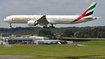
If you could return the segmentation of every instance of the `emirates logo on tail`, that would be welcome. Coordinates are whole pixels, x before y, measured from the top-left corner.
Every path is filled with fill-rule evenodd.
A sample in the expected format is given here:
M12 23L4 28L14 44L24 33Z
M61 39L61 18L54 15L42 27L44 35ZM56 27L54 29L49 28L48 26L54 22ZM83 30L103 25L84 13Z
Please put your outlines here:
M81 14L78 18L71 22L72 23L76 22L77 21L84 17L92 15L93 13L97 3L95 2L93 2L82 14L82 16Z

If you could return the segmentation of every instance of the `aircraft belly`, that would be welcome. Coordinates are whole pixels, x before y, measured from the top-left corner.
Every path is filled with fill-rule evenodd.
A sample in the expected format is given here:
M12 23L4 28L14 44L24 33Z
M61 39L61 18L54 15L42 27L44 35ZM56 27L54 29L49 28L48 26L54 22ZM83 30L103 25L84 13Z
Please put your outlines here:
M51 18L47 19L49 23L60 24L69 24L76 18L58 18L50 19Z
M71 24L69 23L73 21L70 19L62 19L61 21L60 19L58 23L63 24Z
M58 22L57 20L57 24L69 24L75 19L69 19L71 18L67 19L60 19Z

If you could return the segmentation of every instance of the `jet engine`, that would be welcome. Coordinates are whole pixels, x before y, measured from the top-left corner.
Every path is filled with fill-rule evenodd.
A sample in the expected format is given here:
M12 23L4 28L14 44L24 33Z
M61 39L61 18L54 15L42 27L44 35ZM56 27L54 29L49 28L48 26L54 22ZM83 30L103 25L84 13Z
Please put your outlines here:
M31 20L27 22L28 26L35 26L39 23L38 22L34 20Z

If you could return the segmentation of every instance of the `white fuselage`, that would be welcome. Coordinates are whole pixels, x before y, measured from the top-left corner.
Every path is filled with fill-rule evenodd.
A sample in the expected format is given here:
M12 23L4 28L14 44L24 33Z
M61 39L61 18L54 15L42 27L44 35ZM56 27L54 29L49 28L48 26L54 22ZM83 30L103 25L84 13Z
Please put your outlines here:
M46 15L46 18L50 25L51 24L74 24L78 23L85 22L92 20L95 20L93 19L87 19L83 18L75 22L71 23L73 21L79 17L81 15ZM5 22L12 23L26 23L26 25L28 21L31 20L36 21L44 15L11 15L13 16L9 16L4 19Z

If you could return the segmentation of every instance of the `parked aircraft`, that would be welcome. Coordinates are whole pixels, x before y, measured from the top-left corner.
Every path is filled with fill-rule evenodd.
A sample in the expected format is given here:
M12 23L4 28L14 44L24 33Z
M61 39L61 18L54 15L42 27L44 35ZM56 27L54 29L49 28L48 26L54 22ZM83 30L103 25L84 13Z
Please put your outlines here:
M93 17L92 15L96 6L96 4L98 3L94 2L80 15L12 15L5 18L4 21L10 23L10 26L11 27L13 26L11 24L14 23L21 23L28 24L28 26L34 26L38 25L38 24L43 26L43 28L54 28L56 27L52 25L57 24L76 24L85 22L95 20L97 19L97 17ZM51 24L51 26L46 26L49 24Z
M61 41L60 43L61 40L35 40L34 42L36 45L41 44L55 44L56 43L61 44Z

